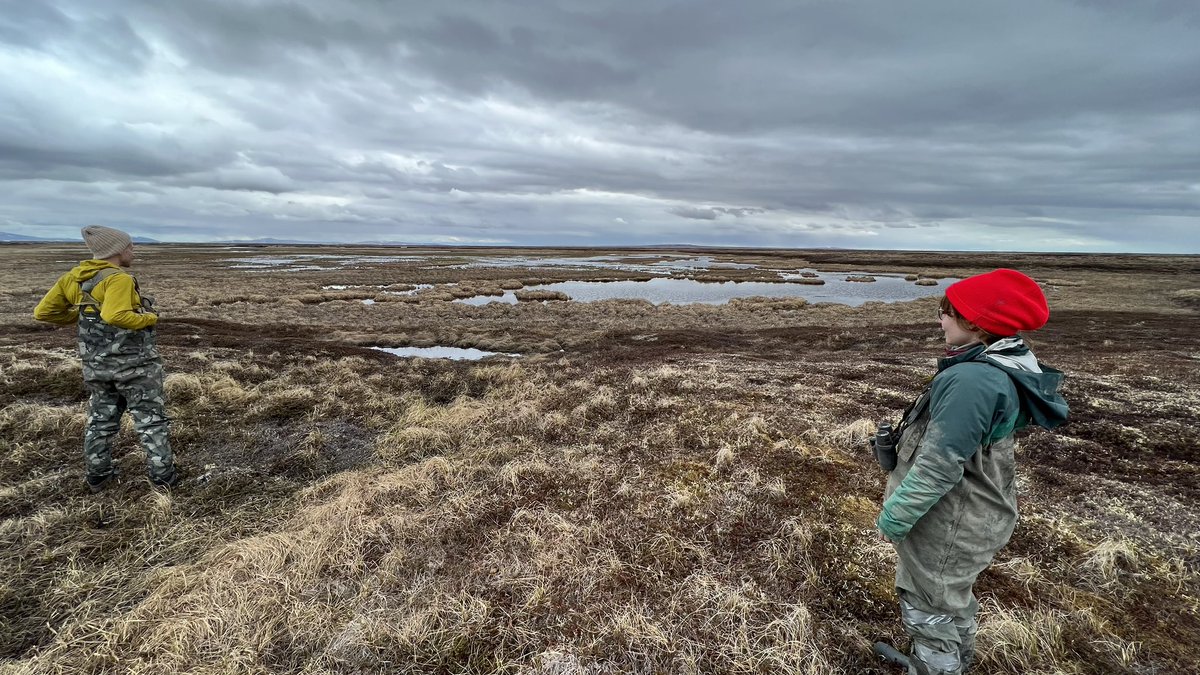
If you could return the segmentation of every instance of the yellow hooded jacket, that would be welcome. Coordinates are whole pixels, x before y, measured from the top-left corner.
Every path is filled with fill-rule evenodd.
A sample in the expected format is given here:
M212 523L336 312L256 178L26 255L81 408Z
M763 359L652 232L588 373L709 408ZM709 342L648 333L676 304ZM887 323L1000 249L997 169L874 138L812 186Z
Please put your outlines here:
M107 324L129 330L140 330L156 325L158 318L156 314L144 310L142 300L136 289L133 277L122 271L122 273L112 274L98 283L90 293L101 306L101 319ZM104 260L93 259L84 261L61 277L34 309L34 316L36 320L65 325L76 322L78 318L78 305L82 298L81 284L107 268L120 268Z

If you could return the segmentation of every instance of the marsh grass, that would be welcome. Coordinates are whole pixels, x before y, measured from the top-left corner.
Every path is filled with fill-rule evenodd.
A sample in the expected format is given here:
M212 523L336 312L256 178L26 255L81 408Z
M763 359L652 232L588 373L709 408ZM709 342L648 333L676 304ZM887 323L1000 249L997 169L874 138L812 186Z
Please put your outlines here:
M295 437L288 459L319 452L329 441L315 423L352 416L377 426L373 462L302 488L279 473L281 495L275 503L222 503L221 517L192 520L204 501L244 476L230 471L178 495L155 493L132 479L92 502L81 495L23 516L3 531L10 544L44 542L53 528L66 546L101 509L118 508L138 522L87 536L121 536L127 548L100 565L106 575L71 592L92 599L62 616L47 608L24 614L60 623L51 634L23 621L9 637L10 650L33 636L39 661L63 672L124 664L133 672L252 670L311 667L342 669L405 663L416 670L511 670L525 667L554 644L572 644L571 659L622 672L660 670L751 672L767 667L824 673L831 658L821 651L822 634L802 600L746 582L722 552L741 521L772 518L789 488L746 461L785 435L766 418L729 407L716 411L679 399L667 405L634 406L614 383L638 377L649 392L684 392L697 397L710 386L686 370L663 366L633 373L582 370L566 361L547 371L514 364L437 369L409 364L390 378L371 378L367 361L319 362L273 357L236 360L212 353L198 372L173 374L169 381L178 427L187 430L232 402L238 428L289 418L309 431ZM623 426L641 427L649 439L682 439L724 458L716 463L692 461L693 450L662 442L641 464L643 478L622 493L617 484L627 478ZM82 427L76 411L17 409L20 418L42 420L11 434L18 443L47 438L72 446ZM757 566L760 550L773 550L772 565L785 565L813 539L795 523L745 554ZM17 588L37 587L40 573L22 557L5 559ZM185 430L179 456L203 462L200 438ZM631 578L658 586L640 599L626 593ZM126 556L160 548L157 563L133 564ZM405 372L429 384L426 393L403 386ZM113 602L127 592L139 599L114 615ZM275 514L258 528L246 522L265 510ZM596 425L615 442L596 444ZM513 412L512 401L523 401L529 412ZM228 430L231 443L244 436Z
M116 439L122 482L93 497L79 481L78 449L87 411L69 331L35 331L26 316L49 272L14 262L0 274L0 623L0 673L440 672L445 673L878 673L868 646L881 636L901 643L892 578L895 558L873 531L883 479L863 446L878 419L893 418L922 384L940 347L929 335L933 301L848 309L750 297L722 306L656 307L642 300L465 307L448 288L501 290L563 279L545 271L452 269L467 257L443 256L432 264L321 272L298 287L286 274L246 273L237 294L219 294L233 271L205 269L211 252L149 247L144 283L171 307L161 333L175 449L189 477L181 490L155 492L142 477L142 455L128 425ZM1028 433L1021 440L1022 521L1012 542L976 587L982 603L979 673L1185 672L1196 663L1200 556L1195 540L1195 469L1172 442L1194 417L1197 386L1186 314L1167 297L1174 273L1101 284L1118 260L1090 273L1071 260L1043 262L1051 278L1091 275L1087 287L1063 286L1061 302L1073 308L1038 356L1066 370L1077 419L1057 434ZM386 343L473 346L532 354L519 362L474 364L385 358L360 347ZM1141 299L1167 316L1106 317L1077 289L1100 287ZM367 308L356 300L372 289L320 290L325 284L424 284L443 285ZM865 266L851 251L746 258L849 272ZM947 268L930 271L927 258L903 255L888 270L961 276L971 259L947 256Z

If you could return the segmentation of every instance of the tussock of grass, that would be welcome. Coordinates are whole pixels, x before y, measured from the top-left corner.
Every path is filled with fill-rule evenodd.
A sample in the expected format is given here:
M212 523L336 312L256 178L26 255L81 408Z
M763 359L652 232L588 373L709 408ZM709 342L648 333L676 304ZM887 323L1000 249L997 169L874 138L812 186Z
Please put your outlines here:
M1132 542L1119 540L1104 540L1087 552L1082 566L1091 573L1090 578L1101 587L1111 587L1129 575L1137 572L1141 566L1140 561L1141 556L1136 545Z
M1200 307L1200 289L1195 288L1191 289L1182 289L1170 293L1170 297L1177 302L1189 307Z
M849 424L835 428L829 435L829 441L833 446L852 451L866 451L868 443L876 432L878 424L874 421L867 419L859 419Z
M481 296L503 296L505 289L498 285L485 285L472 287L476 295Z
M65 438L81 437L86 421L86 413L83 406L56 406L33 403L19 403L7 406L0 411L0 434L9 442L34 441L50 444Z
M204 394L204 382L197 376L185 373L172 373L164 379L164 389L167 396L177 403L189 403L198 399Z
M1061 672L1060 654L1084 648L1095 655L1088 665L1097 672L1126 672L1138 662L1141 650L1141 643L1119 638L1112 634L1112 627L1089 608L1066 610L1039 608L1031 610L1005 610L985 598L981 606L979 631L977 637L977 654L981 666L1000 672Z
M783 310L798 310L805 309L809 303L805 298L776 298L756 296L742 298L733 298L728 303L740 309L747 309L751 311L762 310L778 311Z
M289 387L273 391L259 398L251 406L249 412L251 419L267 419L272 418L287 419L309 414L317 400L316 394L310 389L306 387Z
M560 291L538 290L521 290L513 292L518 301L523 302L554 301L570 301L570 296L565 293Z

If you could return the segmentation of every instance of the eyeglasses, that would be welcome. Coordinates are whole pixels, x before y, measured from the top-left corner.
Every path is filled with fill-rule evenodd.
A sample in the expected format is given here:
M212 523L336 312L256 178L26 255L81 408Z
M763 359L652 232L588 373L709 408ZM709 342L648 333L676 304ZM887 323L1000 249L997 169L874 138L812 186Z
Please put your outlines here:
M937 310L937 317L940 322L944 315L952 315L953 316L950 312L946 312L939 307Z

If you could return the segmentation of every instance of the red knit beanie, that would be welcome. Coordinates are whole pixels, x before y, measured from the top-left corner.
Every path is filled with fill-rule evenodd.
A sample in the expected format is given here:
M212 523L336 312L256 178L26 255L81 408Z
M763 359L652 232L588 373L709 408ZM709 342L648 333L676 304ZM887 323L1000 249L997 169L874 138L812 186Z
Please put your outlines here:
M1002 337L1012 336L1021 331L1037 330L1045 324L1049 317L1049 309L1043 291L1033 279L1017 271L1009 269L998 269L994 271L966 278L947 287L946 297L959 315L988 333Z

